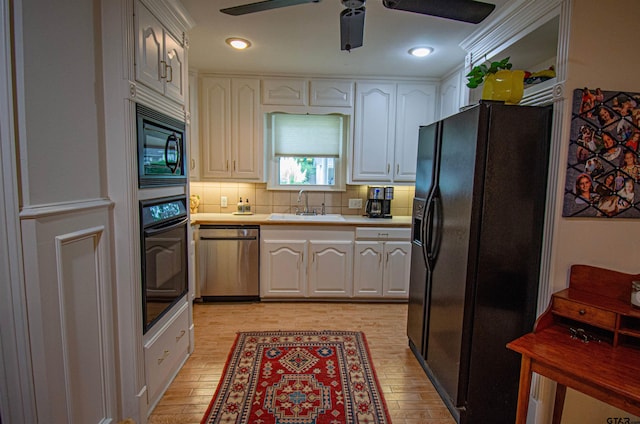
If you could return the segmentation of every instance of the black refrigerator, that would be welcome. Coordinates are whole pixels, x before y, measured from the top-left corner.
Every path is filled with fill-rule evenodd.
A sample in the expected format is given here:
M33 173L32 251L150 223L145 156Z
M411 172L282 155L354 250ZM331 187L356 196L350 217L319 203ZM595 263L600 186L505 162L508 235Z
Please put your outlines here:
M513 423L515 419L519 380L520 356L504 347L507 343L531 331L535 322L544 223L551 122L551 107L516 106L493 102L482 102L472 108L420 129L415 196L413 202L411 268L407 331L410 346L457 422L466 424Z

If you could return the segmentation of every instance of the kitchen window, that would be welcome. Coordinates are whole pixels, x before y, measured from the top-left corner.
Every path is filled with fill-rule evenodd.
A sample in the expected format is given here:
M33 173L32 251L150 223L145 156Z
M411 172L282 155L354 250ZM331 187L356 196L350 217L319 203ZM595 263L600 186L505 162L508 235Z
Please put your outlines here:
M349 130L349 116L340 114L317 115L313 114L294 114L275 112L266 114L266 125L268 172L268 189L297 190L302 188L306 190L343 191L345 187L346 162L345 158L346 142Z

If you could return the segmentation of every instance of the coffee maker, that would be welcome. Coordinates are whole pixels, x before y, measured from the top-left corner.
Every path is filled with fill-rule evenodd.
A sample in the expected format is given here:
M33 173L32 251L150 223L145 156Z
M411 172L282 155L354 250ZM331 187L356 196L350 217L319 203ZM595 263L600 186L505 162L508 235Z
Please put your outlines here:
M393 187L386 187L370 186L368 189L368 198L366 204L366 215L371 218L391 218L391 201L393 198Z

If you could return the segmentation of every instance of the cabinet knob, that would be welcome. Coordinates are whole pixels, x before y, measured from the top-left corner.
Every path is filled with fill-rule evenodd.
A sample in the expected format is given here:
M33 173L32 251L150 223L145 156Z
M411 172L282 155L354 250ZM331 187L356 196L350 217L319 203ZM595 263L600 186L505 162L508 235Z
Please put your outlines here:
M169 350L164 350L162 357L158 358L157 363L160 364L169 356L170 352Z
M582 309L580 309L579 312L580 315L584 315L586 314L586 310Z

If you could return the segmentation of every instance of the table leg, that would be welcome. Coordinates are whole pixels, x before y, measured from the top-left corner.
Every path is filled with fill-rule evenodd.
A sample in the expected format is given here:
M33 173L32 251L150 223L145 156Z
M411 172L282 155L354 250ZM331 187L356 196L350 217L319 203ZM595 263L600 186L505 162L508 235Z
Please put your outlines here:
M566 386L559 383L557 383L555 398L553 413L552 424L560 424L561 422L562 415L565 398L566 392Z
M525 355L522 355L520 375L519 386L518 400L515 424L526 424L530 392L530 388L532 379L531 364L531 358Z

